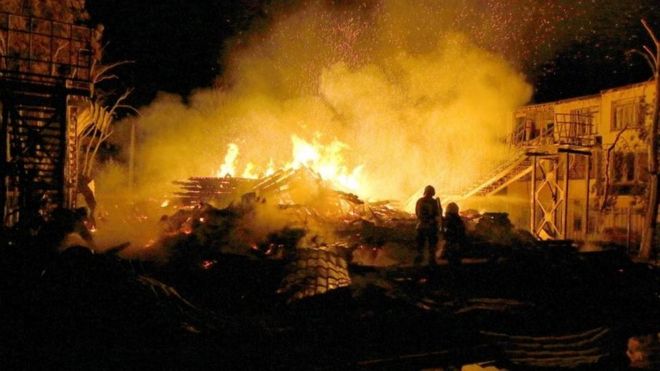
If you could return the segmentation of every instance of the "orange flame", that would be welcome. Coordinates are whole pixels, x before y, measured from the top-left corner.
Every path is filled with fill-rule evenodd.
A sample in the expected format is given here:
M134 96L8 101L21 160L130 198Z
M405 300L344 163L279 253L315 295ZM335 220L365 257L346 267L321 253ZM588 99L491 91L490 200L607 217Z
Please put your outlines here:
M283 169L298 169L302 167L306 167L319 174L321 178L339 189L354 192L360 192L362 183L361 181L363 165L357 166L351 169L346 165L342 152L348 149L348 145L336 139L327 144L322 144L316 136L310 143L296 135L292 135L292 161L282 166ZM219 177L234 176L238 173L236 166L239 153L239 146L230 142L223 163L215 175ZM266 167L261 167L252 162L248 162L243 169L240 177L256 179L262 176L267 176L275 173L275 163L271 158Z
M233 143L229 143L227 152L224 158L224 162L216 173L216 177L223 177L228 175L231 176L235 176L236 172L236 168L235 163L237 158L239 154L239 147Z

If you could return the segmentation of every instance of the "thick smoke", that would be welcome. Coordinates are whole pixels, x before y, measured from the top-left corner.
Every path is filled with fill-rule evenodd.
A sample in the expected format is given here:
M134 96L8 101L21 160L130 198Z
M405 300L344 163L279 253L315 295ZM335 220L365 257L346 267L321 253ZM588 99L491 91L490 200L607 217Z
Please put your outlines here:
M328 144L337 139L347 144L342 153L348 168L363 165L359 196L364 198L405 200L426 184L435 184L442 194L465 186L506 157L504 138L509 130L512 110L528 101L531 91L523 76L501 57L478 46L472 34L461 32L467 27L451 28L458 7L435 1L423 1L411 8L409 2L383 1L353 6L329 5L323 2L306 2L304 6L274 11L271 21L231 44L225 61L226 69L216 89L200 90L192 95L186 105L179 97L162 94L150 106L141 109L141 116L123 123L124 128L135 123L138 133L136 155L136 186L130 194L136 200L168 198L173 190L172 181L193 176L212 176L222 163L229 143L238 144L240 151L237 162L240 172L250 161L264 168L272 158L276 165L291 161L291 135ZM113 171L101 175L96 182L101 204L107 209L122 188L113 180L122 172L113 166ZM117 136L123 148L128 148L126 135Z

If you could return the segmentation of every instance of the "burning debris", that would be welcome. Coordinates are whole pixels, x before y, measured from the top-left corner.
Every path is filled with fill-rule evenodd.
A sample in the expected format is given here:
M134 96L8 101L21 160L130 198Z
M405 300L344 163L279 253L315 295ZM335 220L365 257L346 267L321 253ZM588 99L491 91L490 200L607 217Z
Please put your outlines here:
M167 234L179 232L189 234L195 231L201 233L200 237L206 241L219 241L210 231L223 231L241 240L240 246L257 246L273 255L273 246L263 246L271 232L294 228L305 231L297 240L287 242L286 248L335 245L350 249L367 246L380 247L386 242L408 242L413 240L413 235L401 235L401 229L407 234L414 232L414 216L399 209L391 202L367 202L350 193L335 190L315 172L305 166L298 169L280 170L260 179L251 179L227 177L219 178L193 178L183 182L176 182L183 190L176 193L177 201L183 206L176 214L162 219ZM217 209L210 205L216 205L225 209Z

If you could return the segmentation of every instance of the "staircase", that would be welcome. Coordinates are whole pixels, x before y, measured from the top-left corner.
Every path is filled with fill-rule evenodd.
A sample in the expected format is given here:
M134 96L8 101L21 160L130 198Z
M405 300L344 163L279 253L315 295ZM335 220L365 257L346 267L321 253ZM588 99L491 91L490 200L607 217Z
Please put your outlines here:
M510 184L518 180L532 171L532 163L524 149L517 151L512 157L498 166L486 175L468 186L457 190L441 193L439 196L443 204L450 202L462 200L474 196L485 196L495 194ZM406 210L414 210L416 201L423 192L423 187L405 202Z
M458 194L463 199L475 196L483 196L492 195L498 192L510 184L518 180L532 171L532 162L525 152L521 151L516 154L513 158L503 163L486 176L471 185Z
M4 227L19 224L30 224L55 207L70 207L74 206L77 177L77 141L74 108L67 105L70 97L89 97L93 55L92 45L96 45L96 34L87 26L31 16L0 11L0 39L2 43L0 59L0 208Z
M68 186L64 179L69 149L68 131L66 119L66 94L63 89L26 84L14 85L3 81L1 94L3 109L2 115L3 127L3 152L1 156L3 181L5 220L5 224L13 224L18 221L20 211L29 210L33 214L38 210L49 205L64 206Z

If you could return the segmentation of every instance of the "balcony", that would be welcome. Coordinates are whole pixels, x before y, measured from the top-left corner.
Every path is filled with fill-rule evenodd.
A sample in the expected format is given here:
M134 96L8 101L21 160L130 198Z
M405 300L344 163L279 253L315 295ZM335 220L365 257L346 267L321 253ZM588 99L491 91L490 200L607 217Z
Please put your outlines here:
M554 115L554 121L548 122L539 128L533 120L527 119L516 127L511 137L511 144L515 146L533 150L540 147L549 146L578 147L590 147L595 145L595 138L596 134L591 115L575 113L558 113Z
M91 78L90 74L92 65L93 52L91 46L94 41L94 31L88 27L35 17L0 12L0 77L6 81L30 82L45 85L54 85L64 81L69 87L88 88Z

